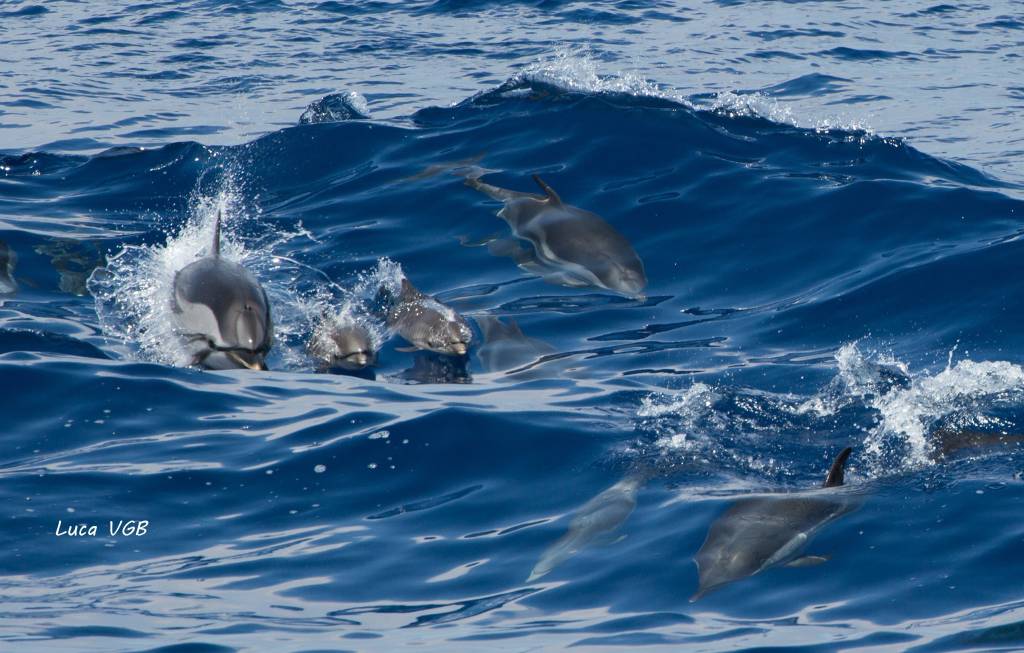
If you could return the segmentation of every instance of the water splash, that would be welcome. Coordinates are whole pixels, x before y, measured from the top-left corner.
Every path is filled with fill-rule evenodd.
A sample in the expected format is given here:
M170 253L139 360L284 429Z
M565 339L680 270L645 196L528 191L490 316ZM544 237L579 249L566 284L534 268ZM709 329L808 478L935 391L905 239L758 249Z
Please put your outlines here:
M785 104L766 90L752 92L724 91L711 95L710 102L704 98L709 94L686 95L683 91L653 81L636 72L602 73L591 49L585 46L562 46L549 55L526 67L502 86L511 88L505 94L529 92L521 87L524 83L535 82L552 85L569 92L596 94L620 94L668 101L690 109L705 109L731 117L756 116L781 124L822 133L838 130L849 132L848 140L862 143L878 134L864 117L841 115L814 116L806 114L792 104Z
M812 130L818 133L825 133L837 130L849 132L848 140L862 143L871 138L877 136L875 129L863 118L840 115L818 116L804 115L791 104L784 104L777 98L765 92L740 93L732 91L716 93L707 108L711 110L730 117L755 116L777 123L799 128Z
M293 261L272 254L275 248L303 234L301 227L298 232L276 231L269 242L246 243L236 235L244 224L259 222L260 210L249 206L238 177L228 166L218 191L205 195L198 189L190 197L190 217L176 231L169 226L164 244L127 245L108 259L106 266L97 268L87 281L88 290L93 295L101 329L119 356L178 366L189 366L191 357L182 345L172 310L173 285L176 273L211 251L217 214L222 214L221 255L244 266L259 279L270 299L274 328L273 367L288 369L303 365L306 358L294 341L307 335L315 306L306 296L294 292L299 273Z

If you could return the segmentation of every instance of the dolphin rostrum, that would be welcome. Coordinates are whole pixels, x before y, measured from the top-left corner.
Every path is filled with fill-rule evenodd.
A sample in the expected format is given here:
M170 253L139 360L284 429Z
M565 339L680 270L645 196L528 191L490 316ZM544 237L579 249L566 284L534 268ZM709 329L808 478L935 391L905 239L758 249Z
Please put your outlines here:
M220 256L221 216L218 212L210 255L191 263L176 274L173 286L173 311L177 319L177 329L185 339L187 348L193 357L191 364L208 369L231 369L242 368L266 370L265 357L271 346L272 338L272 322L266 293L254 276L242 266Z
M812 491L747 497L737 501L711 525L706 539L695 558L699 574L699 588L690 600L695 601L709 592L725 584L751 576L776 565L805 566L824 562L827 558L820 556L801 556L804 546L822 527L852 510L855 506L850 497L832 489L843 485L845 464L852 450L846 447L836 458L821 489Z
M309 345L309 353L325 368L337 367L349 371L358 371L375 364L377 355L372 335L366 327L351 319L339 320L326 315L316 330Z
M632 472L615 484L591 499L574 513L567 531L561 538L548 548L534 567L527 582L531 582L543 576L588 545L610 535L623 523L627 520L636 507L636 498L640 488L651 478L651 472L638 470Z
M551 187L534 174L533 178L545 193L540 195L507 190L488 184L473 176L466 178L466 184L505 204L498 215L508 223L517 238L528 241L533 247L532 260L525 258L521 250L515 258L522 268L540 275L549 283L573 287L599 287L633 297L641 297L647 281L643 263L629 241L612 226L596 214L564 203Z
M413 346L409 348L399 348L402 351L426 350L442 354L464 356L472 340L472 332L464 318L451 308L419 291L404 277L401 283L401 293L397 300L387 312L386 318L388 327L401 336Z

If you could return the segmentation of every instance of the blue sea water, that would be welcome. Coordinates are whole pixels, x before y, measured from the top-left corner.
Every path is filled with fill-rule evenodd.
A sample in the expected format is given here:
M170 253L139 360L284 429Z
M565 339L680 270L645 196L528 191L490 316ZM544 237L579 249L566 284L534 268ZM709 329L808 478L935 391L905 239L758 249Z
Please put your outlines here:
M6 426L0 462L0 651L234 651L747 650L1021 650L1024 646L1024 453L1010 441L933 456L940 432L1024 433L1021 135L1021 52L1024 16L1018 4L747 2L307 2L194 0L116 5L64 2L0 3L0 239L16 254L15 291L0 295L0 379ZM399 271L474 321L512 318L545 348L515 369L488 369L478 326L468 362L398 350L400 338L387 339L373 375L319 374L306 348L319 314L395 278ZM633 242L651 280L643 298L547 284L486 245L509 234L496 202L464 185L464 174L485 169L489 183L531 193L538 173L569 203L602 215ZM169 325L172 275L206 249L218 209L225 215L225 254L252 269L269 293L277 331L267 373L190 370ZM816 488L844 446L854 447L847 478L858 508L822 528L806 547L823 565L766 570L689 602L697 587L696 554L715 519L742 496ZM538 578L530 574L582 506L639 469L645 470L626 520ZM98 525L96 537L56 536L57 522ZM145 534L110 536L109 521L145 520Z

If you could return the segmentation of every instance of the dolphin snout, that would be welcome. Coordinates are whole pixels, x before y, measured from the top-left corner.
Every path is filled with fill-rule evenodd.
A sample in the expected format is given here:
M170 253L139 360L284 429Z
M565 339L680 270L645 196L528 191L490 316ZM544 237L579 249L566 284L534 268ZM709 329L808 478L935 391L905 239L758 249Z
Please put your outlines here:
M454 354L461 355L465 355L468 350L466 343L462 342L456 342L451 345L451 349Z
M352 366L361 368L367 366L370 361L369 356L364 352L360 351L347 356L345 360Z
M229 351L227 354L229 358L243 368L260 371L265 371L268 369L263 355L257 352L237 351Z

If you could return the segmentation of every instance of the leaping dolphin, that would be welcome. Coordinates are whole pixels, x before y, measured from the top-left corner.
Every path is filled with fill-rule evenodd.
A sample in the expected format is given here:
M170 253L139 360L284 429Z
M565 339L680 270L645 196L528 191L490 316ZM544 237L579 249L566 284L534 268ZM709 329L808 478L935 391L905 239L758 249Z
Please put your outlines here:
M416 289L408 279L403 278L401 284L401 293L394 305L386 312L387 325L413 346L409 348L399 348L403 351L426 350L442 354L462 356L466 354L473 337L472 332L464 318L451 308Z
M544 196L503 189L483 182L476 176L469 176L464 183L505 204L498 215L508 223L516 237L530 242L533 247L532 260L524 257L521 251L514 257L523 268L541 275L549 283L573 287L599 287L633 297L640 297L648 282L642 261L628 240L601 217L593 213L567 204L538 175L532 177L544 192Z
M846 447L836 458L821 489L807 492L756 496L740 499L712 524L705 541L695 558L699 574L699 588L690 600L694 601L722 585L754 575L772 566L806 566L824 562L827 558L820 556L801 556L804 546L824 526L852 510L856 506L849 495L845 496L833 489L843 484L845 464L852 450Z
M218 212L210 254L188 265L176 274L173 286L173 310L178 322L177 326L192 357L191 364L208 369L241 369L266 370L265 357L271 346L272 338L272 323L268 300L265 291L253 275L239 264L223 259L220 255L221 216Z

